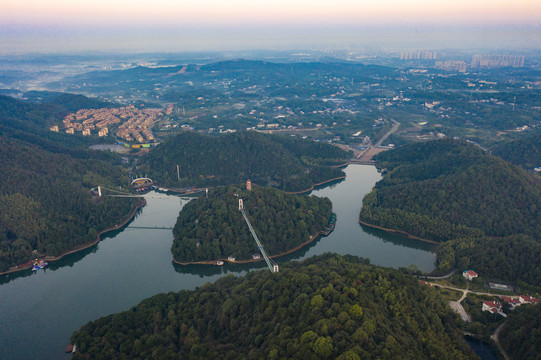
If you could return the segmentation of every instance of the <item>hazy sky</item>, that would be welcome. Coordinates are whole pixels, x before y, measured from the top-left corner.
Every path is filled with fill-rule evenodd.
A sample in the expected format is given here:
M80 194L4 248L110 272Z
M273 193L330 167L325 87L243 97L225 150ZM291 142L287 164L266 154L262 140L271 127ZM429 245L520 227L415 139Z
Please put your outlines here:
M122 51L184 51L197 50L325 48L361 48L365 46L377 46L388 50L463 47L486 47L541 48L541 0L359 0L355 1L339 0L151 0L0 0L0 53L46 52L91 50Z

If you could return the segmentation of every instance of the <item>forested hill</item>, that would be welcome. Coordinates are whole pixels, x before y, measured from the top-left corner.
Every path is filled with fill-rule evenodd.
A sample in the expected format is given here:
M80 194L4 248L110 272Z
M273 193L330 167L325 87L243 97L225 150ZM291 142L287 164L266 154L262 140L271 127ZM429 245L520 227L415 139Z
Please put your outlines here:
M81 95L67 93L43 91L31 91L24 94L25 98L32 102L40 104L55 105L61 107L69 112L76 112L81 109L94 109L115 107L115 104L88 97Z
M500 341L507 354L513 359L528 360L538 360L541 353L541 332L538 330L541 329L541 303L534 306L522 306L510 313L508 319L499 336Z
M401 274L395 270L374 267L357 258L326 254L300 262L292 262L282 265L278 274L265 271L252 271L242 278L236 278L230 275L195 290L157 295L144 301L128 311L105 317L89 323L73 334L72 341L78 347L73 359L131 358L151 359L392 359L475 359L475 355L463 340L456 326L456 316L439 296L436 289L419 285L418 280Z
M89 190L98 185L114 187L128 183L128 173L113 163L120 163L119 158L111 153L86 150L90 141L82 137L50 132L47 126L62 118L66 111L62 106L24 102L0 95L0 171L2 178L0 185L0 273L35 256L33 249L40 255L57 255L78 245L95 240L96 233L108 226L115 225L129 213L132 201L125 199L107 199L93 200Z
M2 177L0 184L0 272L33 257L33 249L44 255L57 255L78 245L95 240L97 232L108 226L116 224L129 213L132 200L115 198L103 198L93 201L89 189L99 185L113 187L128 183L128 174L119 168L103 161L90 159L75 159L66 154L55 154L36 146L0 136L0 166Z
M246 187L230 186L210 190L208 198L201 197L186 204L181 211L173 231L174 236L172 251L174 259L180 262L186 262L216 260L234 256L238 260L251 259L251 254L259 252L246 223L239 209L239 199L243 199L246 214L269 255L284 253L309 240L312 235L316 234L326 226L331 216L331 203L329 199L312 196L289 195L275 189L258 186L247 192Z
M88 150L89 145L94 144L98 141L103 141L103 138L98 140L94 137L87 137L53 132L49 131L50 126L60 123L65 116L71 111L75 111L81 108L104 103L78 95L66 94L59 94L48 98L42 103L18 100L11 97L0 95L0 136L18 139L29 144L36 145L51 152L68 154L73 157L89 158L89 156L106 160L110 160L116 157L111 152L97 152Z
M541 257L541 243L528 235L511 235L499 238L479 237L471 237L454 239L441 244L438 253L437 265L442 274L446 274L455 269L474 269L485 278L492 279L497 279L504 282L516 284L522 291L529 290L541 294L541 269L538 264Z
M379 154L376 159L380 166L388 170L384 177L364 199L360 217L362 221L387 228L398 229L425 238L441 241L467 236L478 236L482 235L503 236L524 233L539 239L541 232L541 180L521 169L499 158L492 156L473 145L464 142L451 140L440 140L428 142L411 144L397 149Z
M530 170L537 167L541 167L541 134L529 137L511 141L509 141L496 145L492 150L493 154L502 158L505 160Z
M348 154L335 146L295 138L267 135L255 132L244 132L214 136L209 136L191 132L185 132L169 139L152 151L141 158L140 170L162 185L173 187L194 186L213 186L240 183L248 179L257 184L273 186L290 191L298 191L310 188L314 184L345 175L342 170L328 166L344 163L348 159ZM181 180L177 180L177 165L179 166Z

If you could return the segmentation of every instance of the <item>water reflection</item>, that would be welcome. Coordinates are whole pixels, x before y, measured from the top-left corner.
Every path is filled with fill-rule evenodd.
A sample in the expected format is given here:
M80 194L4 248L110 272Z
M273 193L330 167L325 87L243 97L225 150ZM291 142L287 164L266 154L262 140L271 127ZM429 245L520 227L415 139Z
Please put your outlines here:
M249 271L257 270L262 269L268 268L265 262L260 262L241 264L227 263L222 266L208 265L195 264L189 265L180 265L172 262L172 265L175 271L180 274L185 274L196 275L203 278L215 275L225 275L231 273L236 275L243 274Z
M378 238L387 243L388 242L392 244L409 248L432 252L436 251L437 245L427 242L415 239L410 238L404 235L397 233L392 233L379 229L371 227L361 224L359 224L362 229L365 233Z
M495 354L494 350L489 345L478 339L468 336L466 336L465 339L466 341L474 351L480 358L482 360L496 360L499 358Z
M53 272L61 268L68 267L73 267L78 262L85 258L86 256L97 252L99 248L100 242L107 238L114 238L127 229L142 213L142 208L139 208L134 217L127 222L124 226L118 229L109 231L107 233L100 235L100 241L90 247L74 253L67 255L56 261L48 261L48 266L35 272L31 268L26 270L16 272L10 274L0 275L0 285L5 284L20 278L36 275L40 272L46 272L51 271Z
M0 350L0 358L35 358L37 353L41 359L57 359L65 357L63 350L73 331L88 322L103 316L128 309L143 300L158 293L195 288L229 274L239 276L256 269L266 269L266 262L212 266L197 265L183 266L172 264L171 257L172 231L145 227L171 227L175 224L179 211L191 198L172 196L151 192L147 199L147 205L138 211L135 217L121 229L106 234L98 244L80 252L69 255L34 274L30 270L0 277ZM369 259L372 264L395 267L408 267L411 263L426 272L434 268L435 256L432 245L359 225L358 218L363 197L381 177L373 166L356 165L345 168L347 178L312 191L313 195L329 197L333 204L333 210L337 215L336 229L328 236L319 238L297 252L275 259L278 265L290 260L298 260L328 252L334 252L343 255L349 254Z

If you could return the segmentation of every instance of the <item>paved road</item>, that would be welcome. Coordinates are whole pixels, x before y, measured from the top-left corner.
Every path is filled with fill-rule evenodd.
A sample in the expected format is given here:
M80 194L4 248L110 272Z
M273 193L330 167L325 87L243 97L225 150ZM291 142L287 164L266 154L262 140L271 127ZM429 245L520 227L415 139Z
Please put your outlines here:
M497 327L491 338L496 344L499 350L502 355L506 360L510 360L510 358L506 353L501 345L499 341L499 334L501 330L506 323L506 321L505 321Z
M438 283L426 282L429 284L433 286L438 286L444 288L453 290L463 292L467 295L467 293L473 293L479 295L495 296L496 297L509 296L509 295L480 292L473 290L458 288L450 286L443 285ZM465 297L464 294L463 297Z
M432 286L438 286L442 288L458 291L463 293L461 297L458 301L450 301L449 303L452 309L461 316L462 319L466 322L470 322L472 321L470 316L465 310L461 304L462 301L466 298L468 293L472 293L480 295L484 295L500 297L506 295L498 294L494 294L474 291L469 289L469 283L467 288L463 289L431 282L426 282Z
M427 282L429 284L433 286L438 286L444 288L463 292L463 294L458 302L449 301L450 305L464 320L466 315L471 321L471 317L467 314L460 303L462 301L466 298L467 294L471 292L480 295L484 295L500 297L509 295L487 293L474 291L467 288L466 289L462 289L435 283ZM510 360L510 358L505 352L500 343L498 338L501 330L507 321L505 321L497 327L491 338L496 344L499 350L502 355L506 360ZM464 315L461 313L464 312Z
M456 270L452 270L449 274L442 276L419 276L417 277L428 279L437 280L446 279L450 277L454 274Z
M386 133L382 136L374 146L374 147L378 147L392 134L397 131L400 125L400 123L392 119L391 120L393 123L393 127Z

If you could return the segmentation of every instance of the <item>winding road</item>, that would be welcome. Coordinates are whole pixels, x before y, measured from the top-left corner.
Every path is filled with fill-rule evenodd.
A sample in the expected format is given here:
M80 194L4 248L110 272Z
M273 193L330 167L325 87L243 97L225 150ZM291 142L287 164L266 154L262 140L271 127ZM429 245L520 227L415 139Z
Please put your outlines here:
M501 294L495 294L475 291L468 288L464 289L453 287L430 282L426 282L431 286L438 286L442 288L463 292L462 297L457 301L451 301L449 302L452 309L459 314L464 321L468 322L467 319L471 322L471 318L464 309L460 303L465 299L468 293L473 293L479 295L495 296L497 297L508 296ZM494 341L503 357L507 360L510 360L510 358L506 353L500 343L498 338L501 330L507 321L503 321L496 329L491 338Z
M493 334L492 336L491 334L491 339L494 341L503 357L507 360L510 360L510 358L504 350L499 341L499 333L506 323L506 321L503 322L503 323L498 326Z

